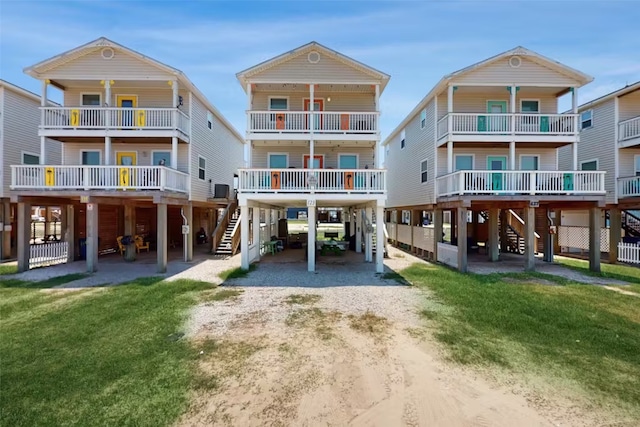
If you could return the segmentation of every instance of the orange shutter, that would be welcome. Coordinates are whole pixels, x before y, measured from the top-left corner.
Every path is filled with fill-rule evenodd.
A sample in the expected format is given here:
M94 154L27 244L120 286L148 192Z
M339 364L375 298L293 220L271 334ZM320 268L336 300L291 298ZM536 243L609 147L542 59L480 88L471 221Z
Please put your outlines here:
M350 126L349 119L349 114L341 114L340 117L340 129L343 130L349 130L349 124Z
M276 129L279 130L284 130L285 126L285 118L284 114L277 114L276 117Z
M349 172L344 172L344 188L347 190L353 190L354 188L354 181L355 173L352 171L347 171Z
M271 189L280 189L281 187L281 172L279 171L272 171L271 174Z

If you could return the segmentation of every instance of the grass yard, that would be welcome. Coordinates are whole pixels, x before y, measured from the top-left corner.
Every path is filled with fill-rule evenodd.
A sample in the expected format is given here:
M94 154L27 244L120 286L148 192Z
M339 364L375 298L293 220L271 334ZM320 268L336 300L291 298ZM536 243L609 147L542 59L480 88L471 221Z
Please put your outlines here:
M622 264L615 264L601 263L601 273L597 273L589 271L589 265L588 261L584 260L559 256L555 256L555 261L568 267L589 275L616 279L629 282L632 291L640 292L640 267L636 267Z
M173 424L189 405L190 391L197 382L195 364L199 352L182 338L181 330L187 310L202 294L213 289L210 284L191 281L163 282L155 278L140 279L120 286L79 290L55 290L46 288L80 278L73 275L45 282L31 283L0 279L0 310L1 314L0 357L2 361L0 402L2 425L12 426L59 425L88 425L155 426Z
M402 276L412 284L429 288L434 294L436 303L431 298L421 314L436 328L435 335L446 347L451 358L459 363L503 367L520 374L535 376L572 389L591 403L616 409L640 417L640 301L638 297L619 294L596 286L573 283L563 278L538 274L488 275L463 275L443 267L415 265L401 271Z
M4 263L0 264L0 276L5 275L14 274L18 272L17 265L17 263L13 262L9 263Z

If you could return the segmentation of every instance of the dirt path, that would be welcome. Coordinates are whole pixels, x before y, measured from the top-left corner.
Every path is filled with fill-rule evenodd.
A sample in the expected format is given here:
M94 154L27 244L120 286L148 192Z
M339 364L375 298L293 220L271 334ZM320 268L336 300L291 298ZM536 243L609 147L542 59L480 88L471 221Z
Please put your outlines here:
M420 290L391 283L387 285L332 288L279 288L245 287L242 294L225 301L202 305L195 310L190 327L192 336L202 350L200 367L203 380L190 410L179 425L285 426L345 425L358 426L540 426L554 425L532 408L522 396L494 386L444 362L434 344L425 338L417 313L422 296Z

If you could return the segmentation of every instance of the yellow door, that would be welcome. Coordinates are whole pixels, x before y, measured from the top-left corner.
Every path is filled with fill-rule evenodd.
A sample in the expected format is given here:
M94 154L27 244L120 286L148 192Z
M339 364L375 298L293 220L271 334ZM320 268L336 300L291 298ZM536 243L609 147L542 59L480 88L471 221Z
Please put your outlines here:
M135 115L135 109L137 106L137 97L130 95L117 95L116 98L117 106L122 109L119 115L119 120L121 128L130 128L136 126Z
M119 168L118 173L118 179L120 187L132 187L135 180L135 176L134 169L127 166L135 166L137 162L137 152L116 152L116 158L117 164L123 166Z

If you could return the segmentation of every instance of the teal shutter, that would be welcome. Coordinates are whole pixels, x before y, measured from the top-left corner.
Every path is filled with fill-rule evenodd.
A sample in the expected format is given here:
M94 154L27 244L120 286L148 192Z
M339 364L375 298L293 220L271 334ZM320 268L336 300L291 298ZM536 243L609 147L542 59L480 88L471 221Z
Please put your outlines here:
M573 173L565 173L563 176L563 190L566 191L573 191L574 189L574 177Z
M479 132L483 132L487 131L487 117L485 116L478 116L477 123L477 127Z
M543 132L549 132L549 117L547 116L541 116L540 119L540 131Z
M501 173L493 173L491 178L492 182L492 190L501 191L503 188L503 174Z

